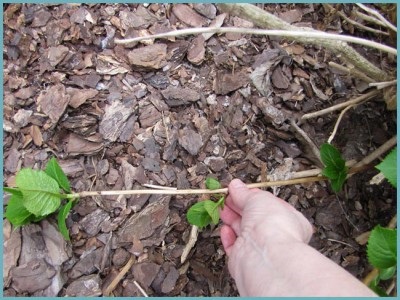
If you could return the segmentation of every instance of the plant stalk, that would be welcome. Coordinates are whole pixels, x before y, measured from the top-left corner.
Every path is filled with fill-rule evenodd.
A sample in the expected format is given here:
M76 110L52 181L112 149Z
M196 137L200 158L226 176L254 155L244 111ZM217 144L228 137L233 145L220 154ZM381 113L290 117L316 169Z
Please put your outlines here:
M73 199L82 197L97 196L133 195L154 194L171 195L177 195L200 194L228 194L228 188L224 188L212 190L206 189L173 189L169 188L162 189L158 188L154 189L146 189L124 190L96 191L85 191L77 193L64 195L69 199ZM286 180L268 181L264 182L247 184L247 188L259 188L277 186L293 185L297 184L328 180L328 178L319 174L318 176L314 176L290 179ZM364 170L372 166L367 165L363 165L356 168L353 167L348 173L356 173ZM352 163L347 165L354 165Z

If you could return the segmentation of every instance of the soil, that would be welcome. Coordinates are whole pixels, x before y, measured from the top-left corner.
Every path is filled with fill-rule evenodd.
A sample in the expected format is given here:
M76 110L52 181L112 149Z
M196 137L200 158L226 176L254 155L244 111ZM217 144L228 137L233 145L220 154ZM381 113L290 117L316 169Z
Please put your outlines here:
M182 188L203 188L207 176L216 177L225 187L235 177L249 183L265 180L267 174L277 179L285 179L288 173L316 168L319 163L307 144L293 132L290 122L309 112L316 111L350 99L365 92L366 83L328 67L330 61L343 64L339 57L322 48L294 43L281 38L232 34L187 36L119 45L113 39L134 37L191 27L209 26L212 21L223 26L255 27L250 21L223 14L214 4L4 4L4 121L3 125L4 163L4 185L13 186L16 172L22 168L43 169L50 157L56 157L76 192L143 188L143 184ZM206 196L187 195L183 196L143 195L80 198L66 220L72 241L66 242L59 233L55 216L21 228L13 228L7 220L3 221L4 247L4 296L132 296L238 296L237 288L227 269L227 259L219 237L220 224L202 229L185 262L180 261L192 229L186 218L187 208ZM341 192L335 194L326 181L279 187L270 190L303 213L316 229L310 245L361 280L371 269L365 256L365 233L378 224L385 226L396 213L396 191L385 181L377 185L368 183L377 171L371 168L350 178ZM396 134L396 111L389 111L380 96L345 113L333 142L347 160L360 160ZM292 24L362 37L393 45L392 37L378 36L349 25L337 16L329 14L318 4L267 4L259 6ZM338 116L336 112L303 122L300 126L318 147L328 140ZM377 51L355 46L370 61L390 72L396 69L395 59ZM268 62L269 82L260 93L250 75ZM351 4L337 6L347 14L354 8ZM129 269L119 280L115 280L125 266ZM4 194L4 206L10 197ZM115 288L109 287L112 281L117 282Z

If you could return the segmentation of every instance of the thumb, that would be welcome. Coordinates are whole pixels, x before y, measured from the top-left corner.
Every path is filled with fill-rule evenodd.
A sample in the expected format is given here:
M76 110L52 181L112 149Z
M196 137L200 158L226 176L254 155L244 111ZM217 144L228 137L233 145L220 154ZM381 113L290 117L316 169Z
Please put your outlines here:
M229 195L235 207L242 211L247 202L252 194L254 194L254 189L253 191L248 188L240 179L233 179L229 185L228 188Z

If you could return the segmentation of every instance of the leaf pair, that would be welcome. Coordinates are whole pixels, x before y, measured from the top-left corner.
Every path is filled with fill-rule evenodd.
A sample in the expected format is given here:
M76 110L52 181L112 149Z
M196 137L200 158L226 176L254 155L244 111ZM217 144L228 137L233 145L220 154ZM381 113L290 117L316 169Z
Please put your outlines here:
M393 278L396 272L397 262L397 229L392 229L384 228L379 225L377 225L372 231L368 240L367 251L367 255L369 263L376 268L379 269L379 275L371 282L370 287L373 290L380 296L387 296L384 290L378 286L380 280L387 280Z
M190 224L195 225L201 228L205 227L211 223L218 224L219 220L219 207L223 208L224 202L224 196L220 196L217 202L211 200L207 200L201 201L195 204L188 210L187 215L187 219ZM215 190L221 188L219 181L209 177L205 182L207 189L211 190Z
M321 146L320 153L321 159L325 166L321 174L329 178L331 183L332 189L336 192L340 191L346 179L348 169L345 164L345 160L342 157L340 152L330 144L326 143Z
M14 226L21 226L33 222L39 221L55 211L60 207L62 198L66 198L66 194L60 194L60 188L69 194L71 191L69 181L54 157L48 163L44 171L40 170L35 170L27 168L21 169L16 176L16 188L10 188L4 187L4 191L8 192L12 194L6 209L5 216ZM59 228L64 237L69 240L68 230L66 229L65 220L72 205L71 200L60 210L60 214L64 217L59 217Z

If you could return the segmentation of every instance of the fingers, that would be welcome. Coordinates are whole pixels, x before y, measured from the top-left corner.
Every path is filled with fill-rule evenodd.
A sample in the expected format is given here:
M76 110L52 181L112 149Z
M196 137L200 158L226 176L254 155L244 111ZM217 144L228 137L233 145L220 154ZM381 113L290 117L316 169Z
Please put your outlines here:
M226 203L235 211L239 214L240 214L251 195L253 195L255 191L250 189L239 179L233 179L229 185L228 188L229 195L226 200L227 200Z
M225 204L224 209L220 211L220 216L222 220L225 224L230 226L235 233L236 236L238 236L240 232L241 216L234 211L229 205Z
M227 225L223 225L220 232L221 240L222 243L226 253L227 253L228 257L230 255L232 248L236 240L236 235L234 231L231 227Z

